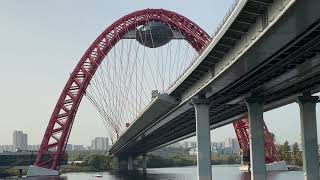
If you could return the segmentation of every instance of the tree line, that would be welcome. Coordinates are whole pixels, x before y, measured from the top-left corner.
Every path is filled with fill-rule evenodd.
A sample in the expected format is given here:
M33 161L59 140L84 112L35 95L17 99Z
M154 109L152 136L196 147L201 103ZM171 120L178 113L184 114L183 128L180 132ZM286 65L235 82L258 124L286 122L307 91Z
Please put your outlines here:
M70 171L97 171L110 170L114 169L115 164L112 156L105 155L105 152L90 152L92 153L84 152L79 152L77 153L73 153L69 155L69 161L82 161L81 165L72 164L68 167ZM159 156L151 154L147 154L147 163L149 168L171 167L184 166L191 166L197 164L196 156L192 156L187 153L189 152L185 150L177 153L174 157L166 158ZM297 142L290 145L288 141L286 141L282 144L276 144L277 152L279 159L286 161L287 164L299 166L303 165L302 151L301 151ZM234 155L212 154L212 164L240 164L240 155ZM138 157L136 166L141 167L142 165L142 161L141 157Z
M277 146L277 152L280 160L282 160L286 161L286 163L291 165L302 166L303 164L302 151L301 151L297 142L293 143L291 147L288 141L286 141L282 144L275 145Z

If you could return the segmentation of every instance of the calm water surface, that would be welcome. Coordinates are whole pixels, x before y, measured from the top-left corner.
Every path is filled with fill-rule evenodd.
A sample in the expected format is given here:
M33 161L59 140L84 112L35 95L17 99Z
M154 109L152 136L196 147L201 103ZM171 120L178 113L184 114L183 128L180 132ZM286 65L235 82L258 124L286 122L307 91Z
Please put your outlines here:
M102 173L103 177L101 178L94 177L95 173L70 173L62 174L60 178L52 178L52 180L58 180L56 179L65 180L169 180L197 180L197 170L195 166L190 167L166 168L162 168L148 169L148 170L146 175L136 174L138 175L114 175L107 172ZM239 166L236 165L234 166L227 165L223 166L216 166L216 165L212 167L213 180L250 180L250 173L243 173L239 171ZM303 180L303 171L287 171L285 172L274 172L268 173L268 177L267 180ZM29 180L43 180L38 178L23 178Z

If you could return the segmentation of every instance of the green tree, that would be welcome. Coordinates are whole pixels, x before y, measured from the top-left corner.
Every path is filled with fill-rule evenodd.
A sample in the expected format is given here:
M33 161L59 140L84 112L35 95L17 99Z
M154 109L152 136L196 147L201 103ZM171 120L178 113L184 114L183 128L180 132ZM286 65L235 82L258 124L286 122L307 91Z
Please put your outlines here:
M295 142L292 146L292 163L295 165L301 166L303 165L302 158L302 154L300 150L297 142Z
M285 141L283 145L279 145L279 152L280 158L281 160L285 160L288 163L292 162L291 161L291 151L290 146L288 142L289 141Z
M102 154L91 154L93 155L89 155L84 158L84 165L88 166L98 171L102 171L110 169L113 167L113 160L111 156L109 156Z
M182 166L188 166L195 165L193 160L191 159L187 159L184 157L180 157L181 154L173 157L169 159L165 158L163 158L160 156L149 154L147 156L147 161L148 167L153 168L165 167ZM142 162L141 160L137 162L140 164L141 167Z

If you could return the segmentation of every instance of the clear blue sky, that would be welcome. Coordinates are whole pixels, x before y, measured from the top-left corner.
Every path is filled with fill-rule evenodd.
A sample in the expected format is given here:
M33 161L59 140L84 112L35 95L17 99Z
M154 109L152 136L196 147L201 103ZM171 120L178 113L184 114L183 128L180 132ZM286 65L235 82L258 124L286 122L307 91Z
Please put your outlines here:
M0 38L1 72L0 81L1 85L0 92L0 144L12 144L12 130L22 130L29 134L29 144L39 144L54 106L63 87L70 73L86 49L106 27L121 17L133 11L146 8L162 8L174 11L189 18L198 24L210 34L214 31L231 5L234 0L208 0L190 1L168 0L122 0L112 1L90 0L49 1L37 0L32 1L4 0L0 2ZM299 141L300 131L298 106L293 104L282 108L265 113L266 122L269 127L276 135L281 143L286 139L292 142ZM79 109L70 139L70 143L77 144L89 144L92 138L96 136L107 136L102 121L92 106L85 99ZM213 131L212 140L219 141L230 136L234 136L234 131L228 126Z

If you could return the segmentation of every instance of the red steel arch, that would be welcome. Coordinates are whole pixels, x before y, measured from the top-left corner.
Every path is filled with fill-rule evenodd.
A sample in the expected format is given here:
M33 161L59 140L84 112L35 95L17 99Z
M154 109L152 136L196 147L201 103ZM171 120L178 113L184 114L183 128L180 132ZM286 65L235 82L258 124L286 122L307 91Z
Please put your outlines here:
M60 96L52 114L41 144L35 164L36 166L43 167L55 170L59 168L61 158L64 153L77 110L88 85L91 79L104 58L120 39L129 31L150 21L160 21L166 24L172 28L180 31L188 42L199 52L209 42L210 37L206 32L193 22L186 17L170 11L162 9L143 9L129 14L116 21L103 32L97 38L86 51L70 76ZM44 155L49 154L49 158Z
M233 123L234 128L235 130L239 145L243 155L244 161L249 161L243 163L249 163L250 159L250 142L249 121L248 117L245 117ZM266 164L279 161L279 158L277 153L276 148L272 134L268 129L265 123L263 123L264 132L265 160Z

